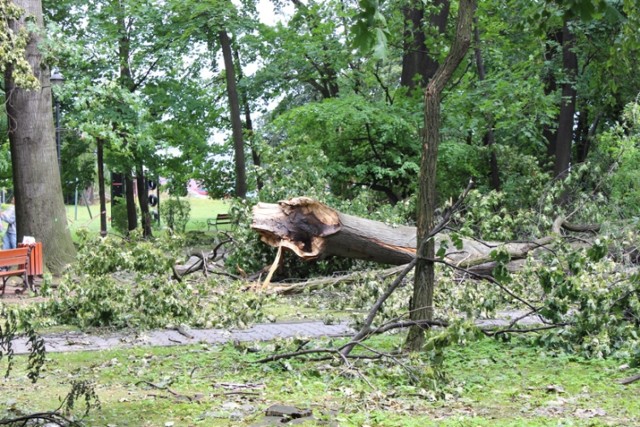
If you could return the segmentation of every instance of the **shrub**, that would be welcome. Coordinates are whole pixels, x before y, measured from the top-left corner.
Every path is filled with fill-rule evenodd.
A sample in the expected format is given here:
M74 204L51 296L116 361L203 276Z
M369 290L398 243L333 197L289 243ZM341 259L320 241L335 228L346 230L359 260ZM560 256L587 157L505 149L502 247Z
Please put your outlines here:
M164 202L163 207L161 211L161 215L168 228L174 231L184 233L186 229L186 226L189 220L191 207L189 202L177 198L175 199L171 199Z
M172 235L151 241L141 240L135 232L128 239L91 237L85 232L80 234L78 261L68 277L64 277L57 289L58 297L44 303L39 310L41 314L50 318L53 323L75 325L82 328L93 327L130 327L153 328L182 323L202 327L245 326L252 322L264 320L263 303L268 297L260 294L240 292L240 285L227 282L217 277L201 282L172 279L172 268L175 262L173 255L182 247L183 239ZM43 295L54 291L43 288ZM219 290L220 286L225 286L224 293Z

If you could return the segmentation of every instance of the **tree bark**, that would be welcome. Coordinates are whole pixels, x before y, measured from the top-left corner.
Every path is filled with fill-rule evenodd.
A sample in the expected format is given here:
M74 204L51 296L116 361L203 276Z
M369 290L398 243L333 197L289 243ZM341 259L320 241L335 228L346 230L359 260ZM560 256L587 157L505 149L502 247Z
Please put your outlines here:
M241 97L245 119L245 126L247 139L253 163L256 168L255 174L256 178L256 186L257 190L261 190L263 187L263 183L260 174L261 159L255 143L254 132L252 124L251 113L247 92L246 88L241 91ZM234 48L233 52L236 65L238 72L238 82L241 82L244 77L243 74L239 56L238 50Z
M562 30L561 30L547 32L547 39L545 45L544 59L547 64L551 64L555 57L558 45L561 45L562 41ZM553 159L555 155L557 135L557 127L545 124L543 128L543 135L547 143L547 153L548 159ZM543 77L544 87L544 93L548 96L553 94L557 89L557 83L554 72L551 65L546 66L546 71Z
M138 198L141 214L141 223L143 231L143 238L152 237L151 218L148 201L148 189L147 182L141 162L138 162L136 174L136 179Z
M224 31L220 31L218 35L224 59L227 88L227 92L230 109L230 117L232 125L232 132L234 145L235 163L235 171L236 175L235 188L236 196L240 198L245 198L247 190L244 150L244 146L242 124L240 113L239 100L235 77L235 72L232 55L231 44L228 34Z
M565 177L568 172L570 164L576 103L576 97L575 80L578 70L577 56L573 50L575 43L575 38L566 21L563 28L562 46L563 58L563 66L565 74L565 82L561 85L562 89L562 95L555 148L555 162L554 173L555 177L561 179Z
M134 187L132 176L130 171L126 171L124 174L124 179L125 191L127 214L127 218L128 230L131 231L135 230L137 227L137 216L135 200Z
M52 98L49 69L42 61L42 55L38 48L41 38L39 31L34 31L31 36L25 50L27 59L35 76L40 82L40 90L26 90L19 88L14 80L12 67L8 65L4 78L9 137L13 170L13 182L16 201L17 237L19 243L26 234L43 243L43 253L45 264L53 274L61 273L69 263L74 261L76 252L67 223L66 210L63 201L62 189L57 159L52 109ZM44 29L41 0L14 0L15 4L25 10L25 15L19 20L9 22L10 27L15 33L23 28L28 30L32 27L24 21L26 17L33 17L33 22L40 30Z
M476 0L460 0L457 21L455 38L452 44L451 49L444 62L438 69L426 88L424 95L425 109L418 199L417 230L418 242L421 242L435 225L436 193L436 172L438 149L440 138L440 98L445 86L464 57L470 45L472 28L472 21L476 6ZM431 238L425 245L419 245L420 251L416 265L413 297L411 303L411 321L432 320L433 313L434 269L435 241ZM412 351L420 351L424 343L424 331L422 327L415 326L410 329L405 346Z
M124 6L121 2L114 2L117 13L116 19L118 27L119 36L118 41L118 55L120 70L119 78L121 85L131 92L134 92L136 88L129 63L131 54L131 43L128 32L128 28L124 18L126 13ZM134 190L131 168L127 167L123 174L123 178L124 185L127 215L128 230L131 231L137 229L137 214L136 210ZM124 145L130 145L129 136L121 132L124 141Z

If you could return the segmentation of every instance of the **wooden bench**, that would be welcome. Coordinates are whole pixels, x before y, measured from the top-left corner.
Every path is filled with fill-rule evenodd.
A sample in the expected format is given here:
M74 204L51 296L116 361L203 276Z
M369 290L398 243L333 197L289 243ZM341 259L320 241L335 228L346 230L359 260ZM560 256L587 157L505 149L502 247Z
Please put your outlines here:
M207 227L208 231L214 226L216 230L218 230L218 226L222 225L226 225L228 224L232 225L234 224L232 218L228 213L223 213L225 214L219 214L214 218L209 218L207 221Z
M23 276L24 286L29 286L30 284L28 277L30 253L31 249L30 247L21 247L14 249L0 250L0 266L3 270L0 271L0 277L2 280L2 295L4 295L7 280L13 276ZM17 269L9 269L13 267Z

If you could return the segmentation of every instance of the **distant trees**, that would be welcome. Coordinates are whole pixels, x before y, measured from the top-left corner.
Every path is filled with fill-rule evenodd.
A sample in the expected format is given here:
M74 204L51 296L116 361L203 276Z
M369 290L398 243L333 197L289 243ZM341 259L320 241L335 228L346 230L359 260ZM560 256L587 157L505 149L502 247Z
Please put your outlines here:
M445 0L355 4L338 0L273 3L287 9L287 19L276 23L261 22L254 0L233 3L227 0L183 1L44 0L47 21L59 25L49 36L47 56L63 70L68 83L60 93L65 120L63 160L75 165L63 168L63 185L69 189L76 176L88 183L94 178L93 150L100 149L104 163L102 175L121 174L126 186L128 229L140 227L151 236L150 213L144 195L146 174L167 177L176 193L193 177L205 182L212 195L234 193L242 197L288 177L281 169L293 160L338 197L351 200L366 192L378 204L414 203L419 185L419 156L425 123L422 116L424 100L416 95L427 86L448 54L454 31L452 15L458 11L458 3ZM517 206L521 197L514 192L535 177L537 185L566 172L576 163L588 160L600 133L620 116L623 106L635 97L640 77L631 71L638 56L638 35L632 30L639 20L636 2L605 3L586 0L571 2L484 1L476 6L474 56L465 54L441 92L443 110L434 203L456 196L471 175L481 190L501 190L506 204ZM364 39L373 48L366 55L352 48ZM138 200L134 200L133 187L138 187Z

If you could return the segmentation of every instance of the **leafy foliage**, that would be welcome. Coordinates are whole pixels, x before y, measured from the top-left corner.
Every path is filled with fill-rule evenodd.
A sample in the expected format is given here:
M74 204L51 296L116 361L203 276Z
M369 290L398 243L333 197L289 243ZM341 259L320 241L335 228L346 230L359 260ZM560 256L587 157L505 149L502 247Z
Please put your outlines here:
M162 206L161 215L166 225L169 229L183 233L185 232L187 223L190 217L190 205L188 201L176 198L164 201Z
M32 70L25 56L25 49L30 38L29 31L26 26L21 27L17 34L9 26L9 20L18 20L23 17L24 11L10 0L0 0L0 14L3 18L0 28L0 73L4 74L7 69L11 70L13 82L16 86L26 89L38 89L40 85L38 80L34 75Z
M27 335L30 349L28 361L27 377L35 383L45 362L45 351L44 342L40 335L36 332L37 322L33 315L34 311L30 309L18 309L0 304L0 316L3 320L0 324L0 361L4 355L7 359L5 376L8 377L14 365L14 356L12 344L12 340L20 334Z
M640 205L640 103L631 103L626 107L622 118L623 122L603 134L598 148L596 162L600 163L601 167L609 170L609 176L605 181L605 190L611 203L619 215L626 218L637 216L637 211L636 207Z
M108 327L123 328L128 327L155 328L179 324L212 327L242 326L263 319L265 315L261 308L267 297L263 295L243 294L233 290L238 288L239 284L218 281L215 277L203 282L178 281L171 278L171 269L176 260L166 254L174 253L183 241L178 237L167 236L164 240L150 241L138 240L134 234L131 241L109 238L91 238L85 235L81 241L77 264L73 273L64 279L56 291L47 290L58 297L41 304L38 315L57 324L72 324L82 328L95 327ZM222 293L221 287L229 291Z
M418 167L416 160L419 146L415 142L418 117L410 114L401 107L380 102L373 102L361 96L354 95L307 104L279 117L274 123L273 134L284 137L277 149L282 151L295 150L299 152L297 158L321 159L332 193L343 198L353 198L361 188L368 188L381 192L393 204L408 197L415 190Z

